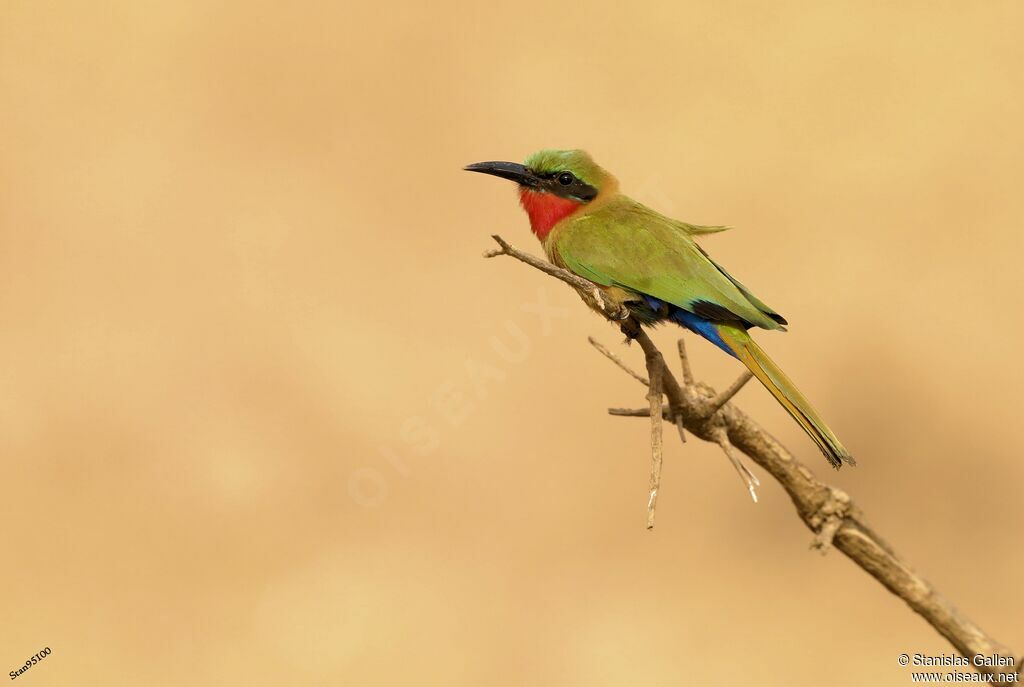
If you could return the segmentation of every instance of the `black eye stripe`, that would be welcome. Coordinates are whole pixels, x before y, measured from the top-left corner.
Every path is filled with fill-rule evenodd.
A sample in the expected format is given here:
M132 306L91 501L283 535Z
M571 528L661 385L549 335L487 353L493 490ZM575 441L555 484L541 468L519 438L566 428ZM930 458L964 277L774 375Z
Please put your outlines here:
M598 195L598 189L586 183L567 170L542 173L537 175L545 181L544 187L550 192L560 196L588 202Z

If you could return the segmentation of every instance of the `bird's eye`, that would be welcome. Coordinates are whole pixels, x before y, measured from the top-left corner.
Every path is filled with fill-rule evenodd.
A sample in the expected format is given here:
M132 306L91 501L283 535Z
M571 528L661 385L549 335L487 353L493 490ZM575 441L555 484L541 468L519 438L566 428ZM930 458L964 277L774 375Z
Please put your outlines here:
M568 172L563 172L558 175L557 179L560 184L564 186L568 186L572 184L575 180L574 175Z

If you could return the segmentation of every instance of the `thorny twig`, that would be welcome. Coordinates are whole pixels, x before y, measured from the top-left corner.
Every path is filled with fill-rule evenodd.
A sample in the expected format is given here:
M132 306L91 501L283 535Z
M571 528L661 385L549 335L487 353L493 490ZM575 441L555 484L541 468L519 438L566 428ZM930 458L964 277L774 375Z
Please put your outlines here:
M694 382L682 341L679 346L684 383L681 387L646 333L633 323L632 332L643 350L650 372L652 363L661 367L663 389L668 399L668 408L660 408L663 419L678 423L696 436L724 447L723 439L765 469L788 493L801 519L816 535L811 546L825 552L832 545L906 603L969 660L975 655L1012 657L1012 666L975 666L980 672L1003 676L1007 683L1021 672L1021 657L992 638L959 611L901 558L867 523L862 512L845 493L821 482L784 447L747 415L730 403L716 407L719 396L706 385ZM486 253L486 257L506 255L516 258L573 286L588 303L615 323L628 324L629 310L606 300L596 285L540 259L517 250L498 236L493 237L502 249ZM608 410L611 415L651 417L652 408Z

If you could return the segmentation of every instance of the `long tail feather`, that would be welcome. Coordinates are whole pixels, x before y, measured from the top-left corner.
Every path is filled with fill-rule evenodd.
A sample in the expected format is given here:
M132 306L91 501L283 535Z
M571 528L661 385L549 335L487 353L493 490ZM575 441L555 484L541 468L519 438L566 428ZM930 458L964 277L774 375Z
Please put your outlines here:
M729 325L717 324L715 328L721 338L732 351L748 368L798 423L817 445L831 465L837 469L844 463L855 465L855 461L810 403L784 373L751 338L746 331L741 328Z

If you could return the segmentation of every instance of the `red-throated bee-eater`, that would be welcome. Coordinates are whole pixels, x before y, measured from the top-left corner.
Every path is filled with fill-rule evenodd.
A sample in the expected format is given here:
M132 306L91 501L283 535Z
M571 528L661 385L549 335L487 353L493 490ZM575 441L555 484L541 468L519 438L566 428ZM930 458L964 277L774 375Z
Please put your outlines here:
M814 408L792 382L749 336L749 328L784 329L785 319L750 292L695 243L693 236L720 231L726 227L693 225L670 219L620 193L617 180L593 161L585 151L542 150L521 164L508 162L479 162L464 169L493 175L517 182L522 206L528 214L533 233L541 240L549 261L599 285L611 302L625 306L642 325L671 321L693 331L741 361L809 435L835 469L844 462L853 465L855 461Z

